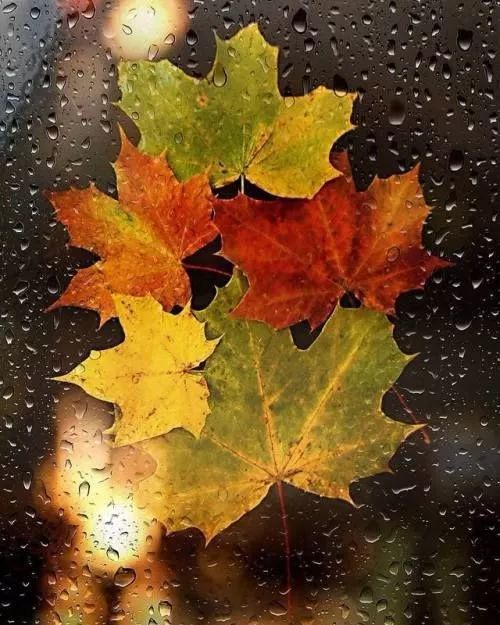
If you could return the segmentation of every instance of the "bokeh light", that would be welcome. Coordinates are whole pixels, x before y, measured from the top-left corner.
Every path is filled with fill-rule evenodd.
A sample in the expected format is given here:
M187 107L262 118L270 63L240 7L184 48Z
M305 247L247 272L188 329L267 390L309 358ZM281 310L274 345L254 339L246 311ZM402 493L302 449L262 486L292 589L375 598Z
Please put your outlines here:
M155 60L164 57L166 52L174 46L180 37L184 35L186 28L187 20L184 0L122 0L113 7L105 31L105 35L114 54L128 60L135 60L144 59Z
M57 432L58 448L54 458L42 470L42 478L51 502L51 509L69 525L76 527L73 543L73 557L87 564L98 573L113 575L118 567L137 565L158 547L161 536L161 528L146 511L135 506L133 500L133 489L138 486L137 477L144 470L146 474L149 470L144 464L145 460L131 448L113 449L103 432L109 424L106 420L107 415L95 400L84 401L77 392L64 395L58 403L57 414L59 427Z
M105 552L108 559L123 564L137 558L145 543L148 535L148 527L140 517L130 501L121 498L118 500L102 501L95 511L92 528L87 533L88 538L92 543L95 549Z

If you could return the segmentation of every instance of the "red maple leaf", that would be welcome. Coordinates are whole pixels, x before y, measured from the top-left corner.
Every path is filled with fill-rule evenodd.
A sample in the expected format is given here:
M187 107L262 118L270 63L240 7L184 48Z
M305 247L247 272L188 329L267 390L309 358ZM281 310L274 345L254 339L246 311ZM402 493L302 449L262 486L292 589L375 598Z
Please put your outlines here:
M344 293L353 292L367 307L386 313L393 313L396 299L400 293L423 286L428 276L437 268L447 266L447 262L432 256L422 245L422 226L431 209L425 201L418 177L418 166L407 173L384 179L376 178L366 192L357 192L344 156L344 169L347 175L327 183L312 200L283 200L261 201L241 195L230 201L219 200L216 205L216 224L223 238L223 254L246 273L250 288L234 311L237 316L264 321L276 328L282 328L306 319L314 329L326 319Z

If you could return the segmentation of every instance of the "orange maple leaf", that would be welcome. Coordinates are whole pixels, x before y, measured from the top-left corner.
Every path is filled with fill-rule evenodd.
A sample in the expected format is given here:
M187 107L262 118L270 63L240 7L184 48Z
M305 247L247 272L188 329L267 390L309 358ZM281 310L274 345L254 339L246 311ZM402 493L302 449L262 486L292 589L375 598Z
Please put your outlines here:
M450 264L433 256L423 247L421 238L422 226L431 209L425 202L418 178L418 166L405 174L384 179L376 178L366 192L356 192L345 155L341 167L347 174L328 183L310 200L283 200L261 201L241 195L229 202L219 200L216 205L215 222L222 235L224 255L246 273L250 287L234 311L236 316L263 321L276 328L282 328L306 319L314 329L326 319L344 293L353 292L368 308L392 314L396 298L400 293L423 286L427 277L436 269Z
M116 314L112 293L140 296L150 294L168 310L175 305L185 306L191 297L189 279L181 260L191 255L212 240L218 233L212 220L214 200L206 174L199 174L183 184L177 181L163 155L151 157L138 151L122 133L122 149L114 167L116 173L119 201L113 199L93 186L87 189L48 193L47 197L54 206L58 219L68 228L71 245L92 251L101 258L97 263L78 272L65 292L51 307L76 306L94 309L100 313L101 325Z

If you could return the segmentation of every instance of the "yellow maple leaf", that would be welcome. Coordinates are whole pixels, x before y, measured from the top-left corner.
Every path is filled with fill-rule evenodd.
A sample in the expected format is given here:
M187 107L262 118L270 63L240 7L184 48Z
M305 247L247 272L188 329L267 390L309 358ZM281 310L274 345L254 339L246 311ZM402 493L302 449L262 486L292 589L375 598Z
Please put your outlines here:
M160 304L152 296L136 297L120 295L112 297L125 334L124 342L110 349L92 352L86 360L69 373L55 379L78 385L91 395L101 400L114 403L117 407L115 424L112 429L116 446L126 445L166 433L176 428L183 428L198 438L209 412L208 401L209 391L202 373L192 370L211 355L218 341L206 339L204 325L193 316L188 305L178 316L164 312Z

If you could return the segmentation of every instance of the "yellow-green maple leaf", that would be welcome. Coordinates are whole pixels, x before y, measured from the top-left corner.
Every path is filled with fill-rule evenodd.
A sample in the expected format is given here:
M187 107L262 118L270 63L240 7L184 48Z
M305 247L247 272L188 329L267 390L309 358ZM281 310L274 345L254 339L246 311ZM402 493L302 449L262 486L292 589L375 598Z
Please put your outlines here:
M101 400L114 403L117 407L115 423L112 430L115 435L115 446L126 445L165 433L176 428L183 428L198 437L209 412L208 400L209 392L202 373L193 369L210 356L215 348L218 340L206 340L204 324L197 320L187 306L178 316L164 312L160 304L151 296L139 297L121 295L112 297L125 335L125 340L117 346L107 350L93 351L85 361L69 373L55 379L79 385L91 395Z
M208 171L213 186L222 186L242 176L269 192L282 197L312 197L326 181L338 176L339 172L330 164L329 155L333 143L352 127L350 120L354 95L340 96L322 86L302 97L283 97L279 92L277 79L278 49L266 42L260 33L257 25L253 24L243 29L228 41L217 40L217 53L213 68L205 80L191 78L167 60L156 62L120 62L119 78L122 95L120 105L136 122L142 133L140 148L151 155L158 155L165 151L170 165L179 179L185 180L198 173Z
M273 484L281 481L320 495L350 500L349 486L352 481L388 469L388 462L401 442L418 427L390 420L381 410L382 397L400 375L410 358L399 351L392 337L392 327L384 315L362 308L355 310L338 307L309 351L300 351L294 346L287 331L274 331L262 323L235 319L228 315L243 294L246 285L240 276L236 276L201 317L207 321L209 335L222 337L214 355L208 360L205 373L209 385L211 412L198 441L183 430L140 444L158 462L155 474L142 482L137 498L173 532L193 525L200 529L208 540L259 504Z

